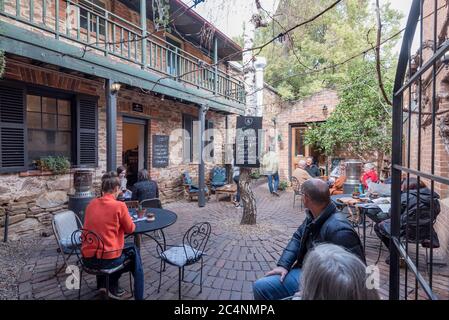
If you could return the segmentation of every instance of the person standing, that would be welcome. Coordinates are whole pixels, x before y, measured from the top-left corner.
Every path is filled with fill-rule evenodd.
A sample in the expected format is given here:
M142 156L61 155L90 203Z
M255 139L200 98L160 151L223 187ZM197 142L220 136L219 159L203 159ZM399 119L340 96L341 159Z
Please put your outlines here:
M279 163L278 156L276 152L272 151L272 148L270 148L270 151L264 155L262 162L264 169L268 179L268 184L269 190L271 194L279 197L278 191L279 183L279 176L278 172L279 168Z

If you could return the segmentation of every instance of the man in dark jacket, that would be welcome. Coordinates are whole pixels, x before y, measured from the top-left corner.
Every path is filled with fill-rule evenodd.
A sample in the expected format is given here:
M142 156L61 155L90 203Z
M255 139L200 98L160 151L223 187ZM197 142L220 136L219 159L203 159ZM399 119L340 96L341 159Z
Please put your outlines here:
M140 202L144 200L150 199L159 198L159 192L158 187L156 182L150 179L149 174L147 170L144 169L139 171L138 176L138 182L133 185L132 192L132 200L137 200Z
M309 157L306 161L306 166L305 170L310 174L310 176L314 177L318 177L320 176L320 172L318 167L317 165L313 163L313 158Z
M339 212L335 206L330 200L329 189L327 183L319 179L309 179L302 186L304 201L307 216L305 220L294 234L280 258L275 269L267 273L265 277L256 281L253 286L254 296L256 300L277 300L292 296L299 290L299 280L303 261L306 255L316 244L325 242L342 246L357 256L365 263L364 251L358 236L347 219L346 216Z

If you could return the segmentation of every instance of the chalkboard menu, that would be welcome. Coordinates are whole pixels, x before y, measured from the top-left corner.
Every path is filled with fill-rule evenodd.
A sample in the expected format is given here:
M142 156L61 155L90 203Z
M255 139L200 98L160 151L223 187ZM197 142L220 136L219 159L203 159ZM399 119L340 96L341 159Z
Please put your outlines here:
M144 111L143 109L143 105L137 103L133 103L132 105L132 109L135 113L136 112L142 113Z
M161 168L168 167L169 163L169 136L161 135L153 135L152 138L152 167L157 168Z
M237 118L235 158L234 156L236 166L243 167L260 168L259 153L259 142L260 138L259 135L262 131L262 117L253 117L241 116Z

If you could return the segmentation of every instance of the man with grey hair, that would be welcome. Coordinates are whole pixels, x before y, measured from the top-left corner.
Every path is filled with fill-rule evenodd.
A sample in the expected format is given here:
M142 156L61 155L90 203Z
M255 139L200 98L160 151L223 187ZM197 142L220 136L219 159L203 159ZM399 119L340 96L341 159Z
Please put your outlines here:
M314 162L312 157L308 157L306 160L306 165L305 170L313 177L318 177L320 176L320 172L318 167Z
M292 176L296 178L301 185L307 180L312 178L309 173L305 170L306 166L306 161L302 160L301 159L298 163L297 167L292 174Z
M297 229L277 263L277 267L272 270L264 277L256 281L253 286L254 296L256 300L277 300L292 296L299 290L299 279L304 258L309 251L318 243L330 243L342 246L357 256L365 262L364 251L360 240L357 234L349 222L345 215L337 211L336 207L330 200L330 195L327 183L319 179L309 179L302 186L304 207L306 208L306 218L300 227Z

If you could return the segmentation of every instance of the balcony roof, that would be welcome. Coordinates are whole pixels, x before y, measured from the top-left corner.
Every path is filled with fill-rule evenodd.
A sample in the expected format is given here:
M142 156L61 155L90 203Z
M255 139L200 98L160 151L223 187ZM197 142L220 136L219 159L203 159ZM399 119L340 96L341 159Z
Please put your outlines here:
M176 13L173 23L177 31L182 34L184 38L196 44L201 44L201 30L204 25L214 28L218 39L218 58L221 59L230 56L226 61L238 61L242 59L242 48L235 42L218 29L211 23L198 14L192 9L188 10L190 6L179 0L170 0L170 13ZM140 12L140 0L118 0L133 10ZM147 6L147 18L152 20L153 16L151 1L146 2L150 2Z

